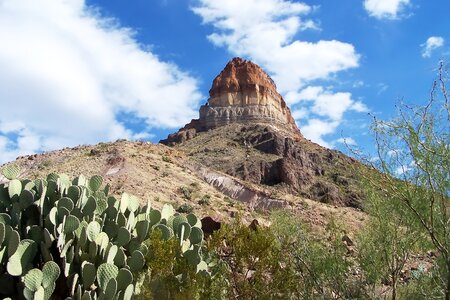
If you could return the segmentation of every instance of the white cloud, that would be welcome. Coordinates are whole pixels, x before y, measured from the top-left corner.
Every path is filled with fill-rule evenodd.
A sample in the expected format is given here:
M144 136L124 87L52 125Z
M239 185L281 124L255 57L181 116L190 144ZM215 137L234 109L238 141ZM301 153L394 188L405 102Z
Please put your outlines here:
M427 57L431 57L432 52L436 49L441 47L444 46L445 41L444 38L443 38L439 36L430 36L424 44L421 44L422 50L422 57L426 58Z
M410 0L364 0L364 7L370 16L380 19L398 19L406 7L410 4Z
M134 38L131 30L120 26L116 20L101 17L98 11L86 5L84 0L2 0L0 4L0 101L1 110L0 119L0 163L18 155L80 144L124 138L143 137L146 133L133 131L117 117L122 111L145 121L147 127L179 127L196 115L195 107L200 99L196 80L173 64L161 61L157 56L142 47Z
M326 79L338 72L359 66L359 57L352 44L334 40L320 40L316 42L301 41L295 38L297 34L308 29L317 29L319 25L305 16L314 11L314 7L301 3L282 0L197 0L197 6L191 9L202 18L204 24L211 24L215 30L207 37L214 45L227 48L230 53L248 58L259 64L270 73L287 102L292 108L297 120L306 116L304 108L291 106L306 104L302 99L314 101L314 105L309 113L313 112L320 116L330 116L331 119L315 129L300 127L303 133L311 132L309 138L324 145L323 135L334 132L346 111L350 109L361 110L362 104L356 104L351 98L350 93L335 93L324 92L321 87L304 87L315 79ZM313 119L309 122L317 124L317 120ZM320 98L313 93L320 94Z
M323 138L323 136L329 134L334 133L339 124L339 121L324 121L323 119L319 119L313 118L314 119L309 119L307 124L301 128L303 135L307 138L323 146L330 148L333 146L327 142Z
M353 138L349 137L342 137L338 139L334 142L341 144L344 144L350 146L356 146L357 144L357 143Z
M286 97L288 104L295 107L301 106L300 110L296 107L293 111L293 116L297 121L305 137L325 146L329 146L335 143L324 143L324 136L335 132L335 130L342 121L345 113L349 111L353 111L361 113L369 111L366 105L361 102L352 99L352 94L347 92L339 92L335 93L326 89L321 86L309 86L298 92L291 92ZM309 122L307 117L313 118ZM318 116L322 122L317 121Z

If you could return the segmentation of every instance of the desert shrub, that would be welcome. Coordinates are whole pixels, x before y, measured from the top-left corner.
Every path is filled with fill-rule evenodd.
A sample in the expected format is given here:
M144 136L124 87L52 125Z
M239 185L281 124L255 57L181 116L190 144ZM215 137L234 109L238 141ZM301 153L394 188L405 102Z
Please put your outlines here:
M211 200L211 196L206 194L206 195L203 196L198 202L198 204L203 205L210 205L211 203L210 198Z
M184 213L188 214L193 212L194 208L192 207L193 206L187 203L185 203L181 205L175 210L180 213Z
M414 106L401 103L398 107L398 117L388 121L379 120L375 118L372 127L375 138L377 154L376 158L365 162L380 172L378 176L363 174L369 185L385 198L378 206L390 209L398 216L402 216L404 232L398 236L404 240L406 234L417 239L417 244L423 252L432 249L438 254L432 271L421 278L426 284L427 290L421 289L422 294L430 293L426 298L435 297L439 298L450 299L450 224L449 219L450 197L450 108L446 86L448 82L446 75L447 70L445 65L441 63L428 100L424 105ZM404 286L402 292L409 288ZM411 288L416 284L412 282Z
M221 287L226 290L227 298L260 299L317 299L338 297L343 298L364 298L364 291L357 279L353 280L351 273L352 261L347 254L347 249L342 241L342 233L334 222L330 222L324 238L320 238L303 224L296 220L295 215L287 211L281 211L271 214L272 223L270 227L257 226L255 230L239 221L224 226L207 241L208 249L216 254L220 258L223 277L228 284Z
M186 200L191 200L192 196L192 194L193 190L190 188L186 186L183 186L179 188L179 191Z

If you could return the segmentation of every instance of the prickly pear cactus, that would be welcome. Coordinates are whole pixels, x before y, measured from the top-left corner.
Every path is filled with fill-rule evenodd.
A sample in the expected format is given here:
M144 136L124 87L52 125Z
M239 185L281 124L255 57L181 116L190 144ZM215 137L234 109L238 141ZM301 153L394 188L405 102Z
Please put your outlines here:
M2 173L9 181L0 185L0 275L0 294L1 298L50 299L131 299L134 293L138 273L145 269L147 249L144 242L152 231L159 230L163 240L175 238L179 240L183 256L198 271L206 271L207 267L201 256L201 246L203 239L201 223L195 215L180 215L169 205L165 205L161 211L152 209L150 205L141 206L138 198L125 193L118 199L109 194L109 185L103 188L103 177L96 175L88 179L81 175L71 181L65 174L49 174L46 179L33 180L19 179L20 169L16 166L10 165L3 168Z

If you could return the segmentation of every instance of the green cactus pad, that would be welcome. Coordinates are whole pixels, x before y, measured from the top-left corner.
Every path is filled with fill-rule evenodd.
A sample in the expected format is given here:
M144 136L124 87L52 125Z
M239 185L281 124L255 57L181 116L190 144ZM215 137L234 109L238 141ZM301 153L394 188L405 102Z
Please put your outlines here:
M2 173L7 179L11 180L15 179L19 176L20 172L20 167L14 164L11 164L6 166L2 169Z
M50 173L49 175L48 173L46 180L48 181L52 181L57 182L58 178L59 180L59 175L55 173Z
M105 291L104 289L105 299L114 299L114 297L117 291L117 282L115 278L111 278L113 279L110 279L107 285Z
M103 214L103 213L107 208L108 207L107 202L105 199L99 198L101 199L97 199L96 204L95 214L99 215Z
M33 260L36 254L37 250L37 245L34 241L27 239L20 241L16 251L14 253L9 259L7 266L7 270L10 275L15 276L21 276L26 268L27 268L29 263Z
M126 260L127 258L125 253L123 249L122 248L118 248L118 251L114 260L114 264L119 267L124 267L126 264Z
M32 299L37 300L45 300L45 291L43 287L41 285L35 293L34 294L34 298Z
M202 224L201 226L201 220L197 218L194 214L188 214L186 217L188 221L188 222L192 227L196 227L201 228Z
M103 182L103 178L102 177L98 175L95 175L91 177L89 181L89 189L94 192L99 190Z
M129 198L128 206L128 210L131 212L136 212L140 206L140 202L139 198L133 195L130 195Z
M172 236L172 234L169 227L165 225L161 224L159 224L154 227L154 230L160 230L161 232L161 237L163 240L167 240L171 238Z
M115 245L113 245L107 250L106 261L108 263L114 264L114 261L116 256L118 252L118 247Z
M15 179L14 179L10 181L8 185L8 193L10 198L12 198L15 196L19 196L22 190L22 184L19 180Z
M119 271L117 279L118 287L116 288L120 291L121 290L125 290L128 286L128 285L132 284L133 280L133 276L131 272L131 271L126 268L121 268Z
M119 226L124 227L125 227L127 223L127 219L126 219L125 215L119 212L117 215L117 217L116 221Z
M130 212L129 216L128 217L126 226L131 232L135 227L136 223L135 220L136 222L135 216L133 212Z
M70 211L67 208L63 207L59 207L57 210L57 223L54 225L56 225L63 222L64 218L69 215L70 215Z
M58 210L62 207L66 208L69 212L73 210L74 208L74 204L73 200L67 197L62 197L58 202L57 206Z
M99 246L100 252L101 255L104 256L108 247L109 243L109 238L107 234L103 232L101 232L97 237L95 241L95 243Z
M85 177L83 176L85 175L81 175L77 177L72 181L73 185L84 186L85 186L87 181Z
M100 233L101 231L101 226L98 222L94 221L93 221L89 223L87 227L87 234L88 240L92 242L95 241L95 240Z
M123 193L120 202L119 209L121 213L125 213L128 208L130 198L128 194L127 193Z
M150 227L150 225L149 221L145 220L144 220L136 223L136 232L139 239L142 242L146 239L148 235L148 231Z
M171 219L172 227L172 228L176 233L178 230L178 228L181 223L185 223L188 222L187 218L185 216L181 215L178 215Z
M33 300L34 298L34 292L30 290L25 287L23 291L23 296L24 294L25 299L29 300Z
M188 222L184 222L180 224L179 224L177 228L176 234L178 238L179 238L181 242L189 238L192 229Z
M82 211L84 215L90 215L94 213L97 207L96 199L94 197L90 196L87 200L83 207L82 206Z
M44 264L44 265L42 269L43 277L42 282L42 286L46 289L56 282L60 275L60 269L58 265L58 264L53 261L49 261Z
M34 200L34 195L31 191L24 189L21 193L19 197L19 201L21 210L24 210L34 203L35 199Z
M78 201L81 195L81 191L80 187L73 185L71 186L69 186L67 190L67 197L71 199L75 202L79 202Z
M132 284L130 284L126 289L123 295L123 300L131 300L133 296L134 292L134 285Z
M201 262L201 258L197 251L193 250L188 250L183 254L186 258L189 264L193 265L191 266L196 266Z
M117 208L116 208L113 206L109 206L106 210L106 214L107 218L111 220L115 220L118 216L118 212Z
M164 204L164 205L161 212L161 218L167 220L172 216L175 214L175 209L169 204Z
M141 251L137 250L136 250L132 253L131 257L128 258L127 263L130 268L130 271L133 272L137 272L141 271L145 263L145 258Z
M36 268L31 270L24 276L23 281L25 285L26 288L33 292L36 292L41 285L42 284L43 276L43 272Z
M114 221L107 220L106 222L105 220L105 226L104 224L103 230L108 236L110 240L111 240L115 239L118 233L119 228L118 224Z
M0 224L0 250L2 247L2 245L5 240L6 230L5 224L1 223ZM0 261L1 263L1 258Z
M44 300L49 300L53 294L54 291L56 286L56 283L51 283L48 287L44 288Z
M44 233L43 228L37 225L33 225L29 230L27 234L27 237L32 240L38 243L38 244L42 241L44 241Z
M189 239L188 239L184 241L183 241L181 245L181 250L183 253L190 249L191 247L191 243Z
M108 263L103 263L98 267L97 272L97 281L100 288L104 291L106 290L106 287L108 283L111 279L116 278L118 275L118 268L116 265Z
M200 244L202 241L204 237L203 230L197 227L192 227L189 238L192 244Z
M96 278L96 273L97 271L94 264L84 261L81 266L81 271L83 286L85 290L89 290Z
M11 224L11 219L10 215L9 215L5 213L0 213L0 223L7 225Z
M129 230L128 229L124 227L120 227L118 230L117 238L115 242L116 245L120 246L124 246L128 244L131 238L131 234Z
M72 215L68 215L65 219L63 231L66 234L72 233L78 229L80 225L80 220L76 217Z
M7 245L8 253L8 257L10 257L15 253L19 246L20 242L20 236L18 232L10 227L6 227L10 229L8 230L7 228L5 231L5 235L8 242L8 247Z

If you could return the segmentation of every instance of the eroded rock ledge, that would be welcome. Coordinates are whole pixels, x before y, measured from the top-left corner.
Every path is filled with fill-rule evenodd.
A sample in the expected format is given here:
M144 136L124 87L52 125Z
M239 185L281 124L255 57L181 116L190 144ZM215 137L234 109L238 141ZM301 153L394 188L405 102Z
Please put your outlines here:
M274 83L270 76L257 65L250 61L244 60L240 58L233 58L214 80L211 88L209 92L210 96L207 103L200 108L200 115L199 119L193 120L183 128L176 133L169 135L167 139L161 141L162 144L173 145L194 137L196 133L223 126L233 123L253 124L257 123L270 125L279 131L297 140L303 138L283 98L278 92Z

